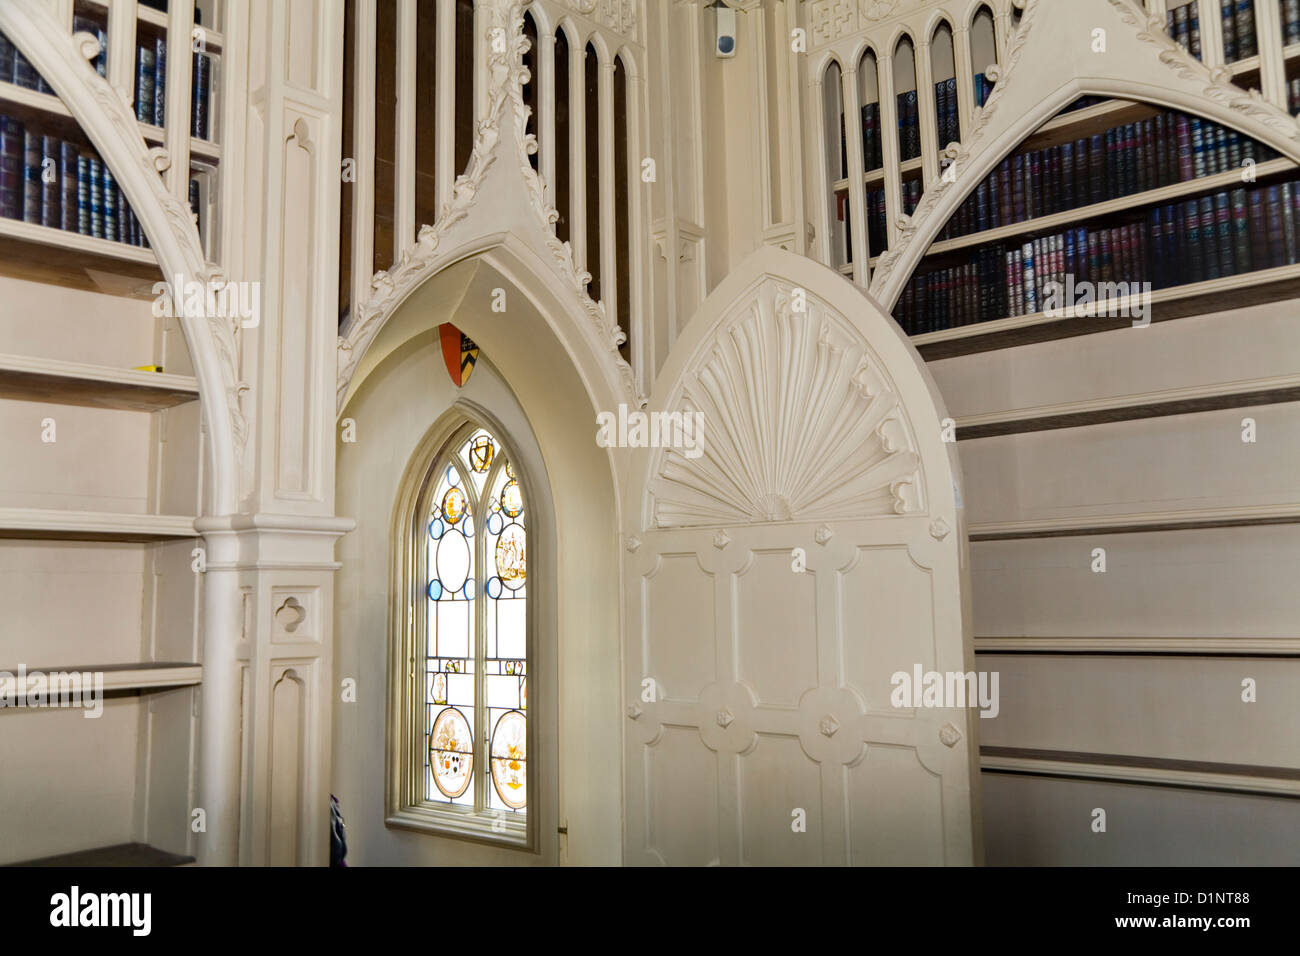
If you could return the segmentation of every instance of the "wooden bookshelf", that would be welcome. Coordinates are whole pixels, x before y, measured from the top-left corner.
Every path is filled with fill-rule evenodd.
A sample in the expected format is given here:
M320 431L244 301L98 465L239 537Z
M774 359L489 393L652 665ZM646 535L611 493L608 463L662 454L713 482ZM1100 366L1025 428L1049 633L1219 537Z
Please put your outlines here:
M128 297L150 297L152 284L163 279L153 251L149 249L6 218L0 217L0 273L22 279ZM58 251L57 257L50 254L51 248Z
M197 380L193 377L92 365L44 358L0 354L0 398L137 411L154 411L197 400L199 396Z
M194 527L195 516L72 511L68 510L0 507L0 539L96 541L101 542L147 543L198 537Z
M932 243L924 257L930 258L963 249L990 244L1034 233L1051 232L1079 225L1082 220L1094 220L1140 208L1165 204L1210 192L1216 192L1243 186L1240 169L1221 172L1043 216L1025 219L1018 222ZM1257 182L1300 168L1288 158L1278 158L1259 163L1255 169ZM868 261L873 269L878 261L878 256Z
M1132 319L1126 315L1100 315L1097 303L1076 307L1074 316L1052 316L1040 313L971 324L912 336L911 341L925 359L934 360L1116 329L1128 329L1137 335L1143 330L1132 328ZM1153 291L1150 295L1150 318L1153 323L1300 297L1300 263ZM1106 311L1122 312L1138 303L1136 297L1116 298L1101 304Z

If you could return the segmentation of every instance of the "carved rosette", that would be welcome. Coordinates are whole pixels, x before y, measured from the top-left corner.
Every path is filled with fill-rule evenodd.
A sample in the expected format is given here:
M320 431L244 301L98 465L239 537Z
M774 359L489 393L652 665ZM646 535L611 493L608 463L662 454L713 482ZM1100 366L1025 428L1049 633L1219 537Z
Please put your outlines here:
M676 449L661 450L650 485L653 524L661 528L730 525L777 521L819 521L923 512L919 455L892 383L854 326L805 293L795 297L790 285L768 278L725 321L668 410L696 415L700 454L693 458Z

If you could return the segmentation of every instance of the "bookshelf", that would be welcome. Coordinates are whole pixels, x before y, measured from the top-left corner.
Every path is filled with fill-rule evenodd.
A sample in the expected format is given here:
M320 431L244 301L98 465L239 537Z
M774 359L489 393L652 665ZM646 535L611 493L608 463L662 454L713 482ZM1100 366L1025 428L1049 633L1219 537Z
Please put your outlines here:
M0 715L0 744L13 771L0 786L0 805L23 808L25 828L6 834L1 861L77 858L181 863L189 859L197 689L204 678L199 660L202 577L192 566L204 493L199 388L178 321L153 314L153 285L164 278L146 238L131 226L134 213L114 190L114 182L74 117L43 77L14 71L12 45L0 54L0 203L0 381L0 454L23 465L0 476L0 590L10 625L0 646L0 662L9 669L90 671L103 676L104 710L96 721L68 709L30 708ZM90 65L134 107L143 144L166 149L172 162L163 179L174 198L191 201L209 261L218 245L221 57L225 47L221 0L121 3L111 0L75 0L57 7L67 31L97 35L102 50ZM35 136L36 160L55 159L53 188L28 190L29 131ZM142 71L144 48L164 58L163 70ZM88 188L91 161L98 165L98 196ZM42 423L57 431L42 440ZM75 187L63 192L70 169Z
M69 30L98 37L102 51L91 65L134 106L141 137L149 146L166 148L176 168L189 170L185 177L168 170L169 189L193 209L208 258L216 248L217 234L214 222L216 182L222 155L216 120L220 109L220 67L225 38L217 26L221 0L206 0L168 12L144 5L113 4L110 0L75 0ZM73 254L86 251L81 238L98 238L137 250L149 247L122 192L69 111L45 81L5 37L0 39L0 220L42 226L65 235L39 234L28 241L64 247ZM52 162L58 183L29 195L33 166ZM113 261L139 261L144 257L100 252L107 260L87 263L99 273L113 270ZM187 70L177 70L176 61L187 64ZM70 150L70 161L60 152Z

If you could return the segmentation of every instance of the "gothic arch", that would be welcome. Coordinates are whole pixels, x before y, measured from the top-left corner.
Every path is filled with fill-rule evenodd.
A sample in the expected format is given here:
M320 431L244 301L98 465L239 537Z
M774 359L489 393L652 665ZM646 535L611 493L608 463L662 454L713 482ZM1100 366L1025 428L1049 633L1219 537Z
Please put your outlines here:
M626 337L604 305L586 294L590 275L576 268L570 246L557 240L553 226L558 214L544 198L542 180L529 161L530 150L536 150L536 138L526 132L529 109L523 99L523 9L518 3L486 8L494 21L485 28L490 37L500 30L510 40L500 52L488 43L489 86L487 115L479 126L468 168L456 181L451 201L441 209L436 224L423 226L415 243L405 249L393 269L372 276L370 293L340 330L337 393L340 411L358 365L388 319L427 281L467 257L492 253L544 319L545 334L557 336L565 345L576 369L589 376L591 402L603 408L621 401L642 402L633 371L617 352Z
M962 202L1008 153L1043 123L1080 96L1091 95L1137 99L1199 115L1235 129L1270 146L1283 155L1300 163L1300 125L1281 109L1230 83L1226 69L1203 65L1164 33L1162 21L1151 20L1129 0L1095 0L1054 6L1047 16L1044 0L1025 0L1017 5L1024 10L1019 29L990 77L996 84L984 108L978 111L953 160L958 171L951 182L941 178L929 185L912 217L899 217L902 227L899 241L883 255L871 278L869 291L883 306L892 309L930 244ZM1093 53L1093 30L1105 30L1106 53ZM1047 77L1062 76L1059 86L1044 93Z

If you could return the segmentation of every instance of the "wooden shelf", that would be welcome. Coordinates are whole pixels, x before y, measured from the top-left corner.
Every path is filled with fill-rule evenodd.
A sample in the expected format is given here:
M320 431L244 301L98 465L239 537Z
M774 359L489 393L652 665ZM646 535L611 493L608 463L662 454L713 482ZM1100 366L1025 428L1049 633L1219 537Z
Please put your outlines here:
M41 858L7 865L15 867L157 867L186 865L194 862L194 857L170 853L142 843L128 843Z
M970 542L1090 535L1106 535L1296 523L1300 522L1300 504L1283 504L1216 508L1175 510L1134 514L1106 514L1012 521L971 523L968 527Z
M197 537L193 516L70 511L58 509L33 509L0 507L0 539L98 541L146 543Z
M168 24L168 14L139 4L136 9L137 21L145 23L157 28L165 34ZM205 32L205 52L219 54L224 46L224 38L221 33L212 29L205 25L200 26ZM107 11L109 6L108 0L84 0L85 4Z
M1171 389L1153 392L956 418L956 435L959 441L1006 435L1237 408L1300 401L1300 374L1203 386Z
M84 140L71 112L57 96L40 92L8 82L0 81L0 103L18 107L20 116L30 121L35 115L54 119L58 132L65 136L76 135ZM191 136L190 143L191 157L213 164L221 162L221 145ZM166 130L150 123L136 121L142 138L149 144L159 146L166 144Z
M137 663L39 667L24 667L28 675L40 672L46 674L59 673L103 674L103 692L138 691L200 685L202 678L202 665L194 662L137 662ZM17 674L19 668L12 666L4 669L7 674Z
M1006 318L911 336L911 340L923 357L930 361L963 355L1124 328L1138 334L1141 330L1132 328L1132 319L1123 315L1097 315L1097 303L1077 308L1075 317L1049 316L1042 313ZM1300 297L1300 263L1154 291L1150 295L1150 320L1157 322ZM1137 305L1135 296L1102 303L1107 310L1123 312L1129 304Z
M7 218L0 217L0 273L22 279L125 296L150 298L152 284L163 279L154 252L150 249ZM51 255L49 249L59 249L58 255Z
M138 411L154 411L197 400L199 396L197 380L193 377L92 365L42 358L0 354L0 398L27 401Z

